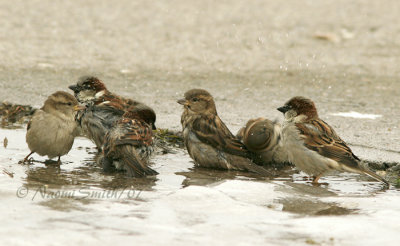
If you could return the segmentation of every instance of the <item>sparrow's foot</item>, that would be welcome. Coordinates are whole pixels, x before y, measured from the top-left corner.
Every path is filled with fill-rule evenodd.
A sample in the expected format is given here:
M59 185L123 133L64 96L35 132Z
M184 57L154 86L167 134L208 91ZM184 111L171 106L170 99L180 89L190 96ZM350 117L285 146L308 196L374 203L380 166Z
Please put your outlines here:
M31 159L28 158L35 152L33 151L29 153L23 160L18 162L20 164L31 163L33 162L33 158L29 158Z
M25 159L18 161L18 164L33 164L35 161L32 157L28 159Z

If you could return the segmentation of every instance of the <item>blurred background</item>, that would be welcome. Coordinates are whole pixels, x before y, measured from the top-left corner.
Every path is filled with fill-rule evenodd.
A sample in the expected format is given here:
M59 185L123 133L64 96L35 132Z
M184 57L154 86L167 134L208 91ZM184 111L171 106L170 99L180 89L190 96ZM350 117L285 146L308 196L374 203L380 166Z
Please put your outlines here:
M103 0L73 1L49 0L15 1L11 2L0 0L0 17L2 21L0 28L0 99L15 103L40 106L48 95L57 90L65 90L81 76L91 74L99 76L104 81L111 91L140 100L154 107L158 115L158 127L180 129L180 114L182 109L176 102L186 90L196 87L207 89L215 96L218 110L223 120L235 131L251 117L282 118L276 108L296 94L312 98L316 103L321 116L346 135L348 140L368 144L373 137L377 146L394 144L394 148L400 149L398 134L389 141L375 138L376 133L387 134L398 127L400 111L398 107L400 66L400 36L399 15L400 3L396 0L379 1L313 0L293 0L279 1L267 0L195 1L179 0L163 1L129 0L109 1ZM352 118L330 117L333 113L350 111L381 115L376 121L362 120L359 127L350 127L354 122Z

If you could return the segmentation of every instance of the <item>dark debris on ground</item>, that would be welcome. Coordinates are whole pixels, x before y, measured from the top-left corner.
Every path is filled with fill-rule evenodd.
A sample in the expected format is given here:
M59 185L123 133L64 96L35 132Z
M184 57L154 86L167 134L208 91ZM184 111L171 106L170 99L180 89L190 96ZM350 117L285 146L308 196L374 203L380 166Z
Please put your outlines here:
M14 124L24 124L28 122L32 116L36 109L31 106L27 105L23 105L13 104L6 102L2 102L0 105L0 109L1 127L5 128L6 127L12 126Z

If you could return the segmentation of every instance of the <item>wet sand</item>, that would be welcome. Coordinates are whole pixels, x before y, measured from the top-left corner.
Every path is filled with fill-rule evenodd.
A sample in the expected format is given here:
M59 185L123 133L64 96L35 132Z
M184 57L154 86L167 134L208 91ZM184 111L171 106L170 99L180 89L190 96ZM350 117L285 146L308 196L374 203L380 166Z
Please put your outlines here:
M399 103L400 46L394 40L400 40L398 17L399 2L394 0L382 2L368 1L253 1L122 1L49 1L0 1L0 16L3 21L0 31L0 100L40 107L47 96L57 90L65 90L82 75L93 74L102 78L111 91L146 102L157 110L157 127L179 130L181 107L176 102L186 90L195 87L205 88L215 96L218 112L234 133L250 118L263 116L272 119L283 119L276 109L295 94L310 97L316 102L321 117L332 125L360 158L376 162L398 162L400 156ZM392 244L398 241L399 192L395 188L381 192L380 185L358 175L344 174L325 177L330 186L317 188L309 186L299 174L287 174L275 180L261 181L245 174L192 170L193 164L183 150L177 149L177 155L156 156L153 161L155 169L160 173L156 180L130 180L121 175L104 175L93 163L93 144L81 138L75 144L72 152L63 158L65 164L58 168L37 164L22 167L16 163L29 152L24 140L24 130L0 129L0 142L7 136L9 143L7 148L0 146L1 173L0 180L3 200L1 217L5 226L0 230L2 244L61 244L70 243L96 245L111 243L157 244L163 242L179 245L212 243L230 245L234 243L284 245L370 245L378 243ZM108 191L119 187L132 187L133 191L143 190L139 199L126 197L122 199L80 199L90 190ZM61 199L56 197L32 199L32 194L20 199L15 196L19 187L27 187L31 192L44 185L54 192L59 190L76 191L78 197ZM360 119L332 115L339 112L352 112L380 115L375 119Z

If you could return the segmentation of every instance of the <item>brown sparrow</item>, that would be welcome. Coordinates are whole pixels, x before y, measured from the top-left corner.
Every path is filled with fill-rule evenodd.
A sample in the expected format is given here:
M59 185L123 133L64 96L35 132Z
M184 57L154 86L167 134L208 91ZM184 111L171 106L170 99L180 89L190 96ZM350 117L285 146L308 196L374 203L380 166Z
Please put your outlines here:
M364 166L360 159L355 155L347 145L328 124L319 118L314 102L309 99L302 97L294 97L277 110L283 113L285 118L282 130L282 138L283 144L288 153L289 161L296 165L297 168L313 176L313 183L317 184L320 177L332 170L365 174L388 185L387 181Z
M76 119L81 130L81 134L93 141L100 151L104 141L104 138L108 131L113 128L118 120L121 119L125 111L118 109L114 107L110 107L105 105L92 105L90 106L86 106L86 109L78 113Z
M72 146L76 135L78 134L75 118L76 111L81 109L84 107L78 105L78 101L70 94L62 91L58 91L48 97L43 107L35 112L27 127L26 141L31 152L30 154L25 157L24 162L26 162L32 153L37 153L42 156L46 155L51 159L58 156L58 162L60 162L60 157L68 153Z
M184 111L181 120L183 131L184 142L189 154L194 161L196 165L203 167L222 169L248 171L265 175L271 175L268 171L250 161L249 158L250 154L244 145L231 133L227 127L218 116L213 98L207 90L197 89L193 89L186 92L183 99L178 100L179 104L184 105Z
M74 93L77 100L81 103L91 103L97 105L105 103L119 109L124 110L142 103L134 100L125 98L117 95L109 91L101 80L96 77L92 76L84 76L80 77L76 85L72 85L68 87L74 92Z
M122 116L126 111L140 105L148 108L146 118L151 122L151 126L155 129L156 114L151 108L139 102L121 97L114 94L107 90L103 82L98 79L98 78L90 76L86 76L80 78L76 85L69 86L70 89L74 91L75 96L79 102L87 104L87 109L78 114L77 119L84 135L93 141L99 150L103 144L103 141L106 134Z
M151 125L147 118L150 110L145 106L139 105L123 114L121 119L117 121L115 126L109 130L105 136L103 147L102 154L98 160L98 164L103 167L104 172L115 170L126 170L129 176L137 177L141 177L149 175L157 175L158 173L149 167L148 159L153 149L153 133Z
M281 126L278 122L273 122L265 118L259 118L255 119L252 119L248 121L245 127L241 128L237 134L237 136L243 143L249 151L253 154L252 158L254 162L261 165L270 164L281 164L288 163L288 157L287 153L283 147L281 141Z

